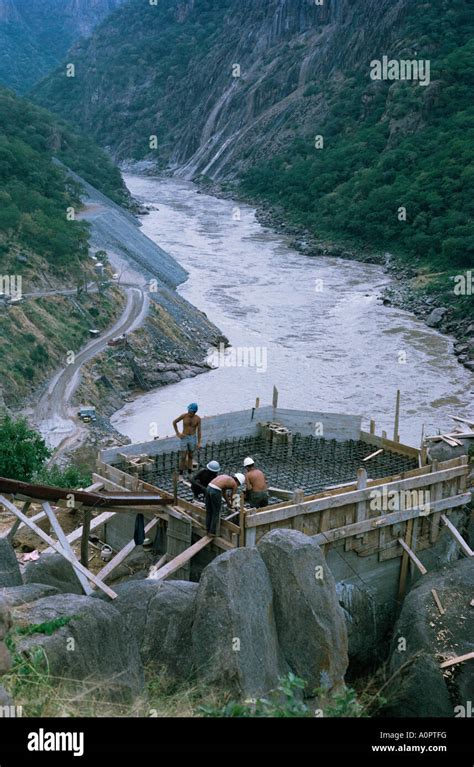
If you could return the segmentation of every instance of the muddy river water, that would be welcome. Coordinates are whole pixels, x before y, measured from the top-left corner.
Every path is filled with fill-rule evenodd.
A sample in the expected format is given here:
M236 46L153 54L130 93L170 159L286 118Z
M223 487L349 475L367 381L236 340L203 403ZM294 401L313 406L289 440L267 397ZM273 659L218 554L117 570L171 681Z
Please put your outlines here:
M143 218L143 232L177 259L189 273L189 279L178 291L208 316L230 340L233 348L225 355L214 349L211 361L218 366L209 373L141 395L117 412L112 420L116 428L136 441L147 441L150 419L157 423L160 437L173 433L171 422L192 400L199 403L201 416L254 406L256 396L264 404L271 404L273 385L278 387L280 406L363 415L366 428L371 417L376 420L378 434L384 428L392 437L396 391L401 390L400 434L402 441L419 447L423 424L426 434L454 426L449 414L468 415L472 399L473 377L450 352L454 341L429 328L408 312L380 304L380 293L391 280L379 266L326 257L311 258L294 251L284 237L259 225L253 208L199 193L191 182L129 175L124 176L131 193L143 203L158 208Z

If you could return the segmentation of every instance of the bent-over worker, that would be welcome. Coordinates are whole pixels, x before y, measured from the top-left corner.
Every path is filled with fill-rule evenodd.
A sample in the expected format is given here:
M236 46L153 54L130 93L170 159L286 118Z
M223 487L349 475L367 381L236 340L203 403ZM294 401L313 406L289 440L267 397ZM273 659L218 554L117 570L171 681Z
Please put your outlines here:
M246 502L255 508L262 508L268 506L269 499L268 494L268 485L264 473L256 467L254 459L248 456L244 461L244 466L246 473Z
M206 489L210 482L217 477L221 469L220 465L217 461L213 460L208 463L206 467L201 469L192 476L191 481L191 487L195 500L205 496Z
M206 490L206 529L208 534L212 536L216 535L217 528L220 517L223 499L230 510L234 496L238 489L245 487L245 475L238 473L232 476L223 474L218 476L209 483Z

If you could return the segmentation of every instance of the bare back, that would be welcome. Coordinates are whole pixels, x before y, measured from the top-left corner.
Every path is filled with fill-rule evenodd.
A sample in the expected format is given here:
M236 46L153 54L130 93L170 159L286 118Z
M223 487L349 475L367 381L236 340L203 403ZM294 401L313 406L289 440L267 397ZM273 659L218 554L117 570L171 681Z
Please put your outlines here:
M261 492L267 490L267 482L264 473L260 469L254 468L247 472L246 479L246 483L248 488L256 492Z

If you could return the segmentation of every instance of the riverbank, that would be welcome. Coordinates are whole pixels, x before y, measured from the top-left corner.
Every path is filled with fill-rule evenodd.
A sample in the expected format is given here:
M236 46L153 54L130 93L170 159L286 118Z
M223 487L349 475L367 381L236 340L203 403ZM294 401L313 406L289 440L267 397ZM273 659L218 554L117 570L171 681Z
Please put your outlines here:
M317 238L307 229L289 221L283 208L279 209L261 201L249 198L241 193L238 185L225 184L197 178L194 182L198 185L200 192L221 198L239 200L243 203L255 207L257 219L261 225L290 238L290 246L309 257L326 256L364 263L381 265L396 283L386 287L382 296L382 303L387 306L393 306L412 313L432 328L454 339L453 351L459 363L474 373L474 311L463 317L460 307L460 297L454 293L454 283L443 275L430 273L424 268L418 268L408 265L406 259L396 254L388 252L380 253L368 248L354 247L346 243ZM463 303L467 307L469 298ZM466 284L470 280L466 274Z

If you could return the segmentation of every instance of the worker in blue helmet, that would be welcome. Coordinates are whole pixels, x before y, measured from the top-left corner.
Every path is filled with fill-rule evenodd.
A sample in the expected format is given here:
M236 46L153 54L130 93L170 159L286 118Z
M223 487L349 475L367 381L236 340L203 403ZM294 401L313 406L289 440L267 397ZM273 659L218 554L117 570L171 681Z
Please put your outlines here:
M197 415L198 407L197 403L192 403L187 407L187 412L182 414L173 421L173 425L176 435L182 441L180 461L180 476L182 477L186 469L191 475L193 467L193 455L196 449L201 448L201 418ZM180 432L177 425L182 422L182 431Z

